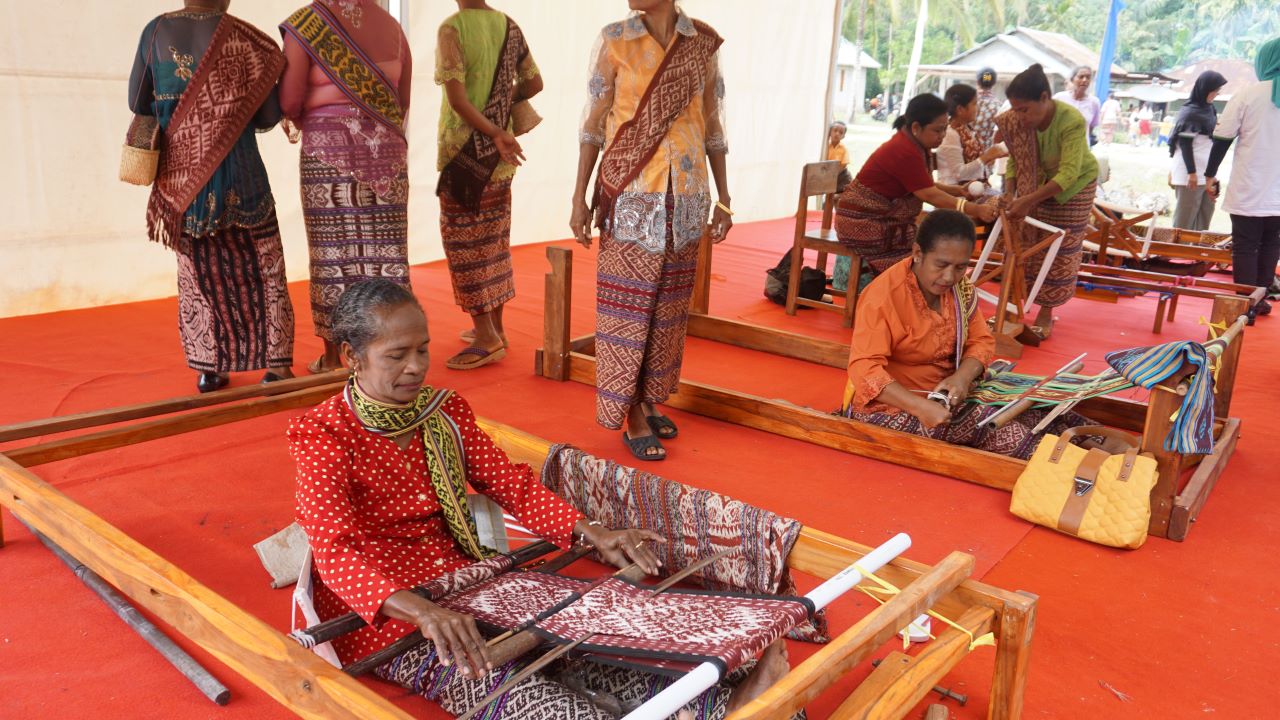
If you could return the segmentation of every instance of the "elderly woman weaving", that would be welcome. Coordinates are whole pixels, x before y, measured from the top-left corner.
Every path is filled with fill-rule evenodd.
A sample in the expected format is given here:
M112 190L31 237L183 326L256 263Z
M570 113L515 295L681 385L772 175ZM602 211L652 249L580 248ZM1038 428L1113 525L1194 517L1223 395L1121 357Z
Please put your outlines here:
M523 666L519 660L495 668L473 618L436 605L409 591L414 587L494 553L480 544L466 504L466 484L493 499L536 533L564 547L575 537L596 547L607 560L622 567L634 561L646 573L657 573L660 561L649 544L664 538L648 530L606 528L589 520L537 482L529 466L513 464L478 426L469 404L456 393L423 385L428 366L428 333L425 315L411 292L389 279L370 279L353 285L339 298L333 313L333 335L354 375L346 390L294 420L287 435L297 467L297 517L309 537L315 562L316 608L322 620L355 611L370 625L333 642L344 664L379 650L417 628L430 640L378 667L375 674L438 702L450 714L464 714ZM612 716L543 674L534 674L513 687L485 718L606 718ZM695 705L703 717L719 717L772 684L787 668L782 644L775 645L735 690L726 685L714 687ZM663 683L643 672L588 664L580 681L592 692L641 699L662 689Z
M965 274L975 241L975 227L967 217L953 210L936 210L922 222L910 257L887 269L864 289L857 310L843 408L844 416L883 427L1025 459L1033 452L1037 438L1031 429L1044 417L1045 410L1030 409L1002 427L978 427L998 407L964 403L974 382L979 379L994 356L995 342L977 305L975 293ZM1072 413L1064 413L1046 428L1054 434L1089 421Z

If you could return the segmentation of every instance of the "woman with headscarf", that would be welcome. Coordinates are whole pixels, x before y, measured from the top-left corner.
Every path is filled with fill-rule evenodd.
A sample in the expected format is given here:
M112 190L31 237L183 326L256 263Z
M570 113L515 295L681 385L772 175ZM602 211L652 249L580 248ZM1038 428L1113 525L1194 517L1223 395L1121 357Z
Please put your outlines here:
M1271 284L1280 255L1280 38L1275 38L1262 46L1254 64L1259 82L1233 95L1223 112L1213 133L1214 141L1205 175L1206 182L1211 184L1231 142L1238 137L1241 142L1235 153L1230 181L1222 207L1232 218L1234 282L1265 287ZM1255 315L1267 315L1272 309L1265 299L1249 311L1251 323ZM1217 188L1215 184L1207 191L1216 198Z
M1212 102L1228 80L1220 73L1210 70L1200 74L1195 83L1188 102L1180 109L1174 121L1170 139L1170 153L1173 158L1170 181L1175 191L1176 201L1173 223L1175 227L1192 230L1207 230L1214 211L1214 200L1206 192L1202 178L1207 167L1213 131L1217 124L1217 111Z

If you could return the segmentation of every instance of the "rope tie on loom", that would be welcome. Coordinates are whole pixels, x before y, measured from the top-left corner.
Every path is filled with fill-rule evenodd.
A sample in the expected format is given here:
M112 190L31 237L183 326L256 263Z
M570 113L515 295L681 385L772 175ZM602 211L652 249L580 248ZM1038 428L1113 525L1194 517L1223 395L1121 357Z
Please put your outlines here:
M860 584L854 587L882 605L887 602L875 593L879 593L890 597L901 592L899 588L864 568L859 564L855 563L853 567L859 571L864 578L872 581L877 587L871 587ZM955 622L931 610L926 610L925 613L969 637L968 651L972 651L980 646L996 646L994 633L990 631L976 638L972 632ZM910 645L909 632L913 627L924 632L924 629L910 622L901 634L903 638L903 647L905 651ZM930 639L937 639L932 633L926 633Z

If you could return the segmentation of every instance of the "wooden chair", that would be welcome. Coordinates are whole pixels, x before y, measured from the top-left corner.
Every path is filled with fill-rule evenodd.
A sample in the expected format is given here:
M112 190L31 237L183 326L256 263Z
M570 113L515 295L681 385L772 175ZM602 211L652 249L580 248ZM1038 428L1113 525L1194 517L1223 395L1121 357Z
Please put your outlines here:
M795 315L798 306L803 306L834 311L843 314L843 327L852 327L856 305L859 278L862 264L860 256L850 248L840 243L832 227L838 176L841 168L838 160L805 164L802 172L794 238L791 254L791 268L785 307L787 315ZM843 306L835 303L798 297L804 253L807 248L818 251L817 268L826 275L827 254L848 257L851 262L850 276ZM813 196L826 196L820 229L807 230L808 201Z

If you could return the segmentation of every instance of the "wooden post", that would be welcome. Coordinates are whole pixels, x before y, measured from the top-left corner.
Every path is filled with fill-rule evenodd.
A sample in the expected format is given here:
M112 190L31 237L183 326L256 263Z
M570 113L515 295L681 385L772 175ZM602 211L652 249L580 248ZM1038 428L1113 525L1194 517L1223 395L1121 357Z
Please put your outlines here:
M1150 389L1148 407L1142 434L1141 451L1152 455L1157 460L1157 481L1151 492L1151 515L1148 533L1168 538L1168 530L1184 459L1182 454L1164 449L1164 442L1172 425L1171 416L1180 409L1182 396L1172 392L1181 380L1179 372Z
M545 277L544 318L544 331L541 374L545 377L560 381L568 379L568 355L570 351L570 328L572 272L572 249L548 247L546 253L552 269Z
M704 230L699 242L695 280L688 312L706 315L709 311L709 299L713 250L714 244L711 239L709 233Z
M1245 334L1241 331L1222 353L1214 389L1215 417L1225 419L1229 414L1236 374ZM1246 314L1250 304L1248 299L1240 297L1220 296L1214 299L1210 322L1218 324L1232 325L1240 315Z
M988 720L1016 720L1021 717L1033 635L1035 626L1037 595L1019 590L1017 594L1027 598L1025 603L1010 602L1006 604L1000 617L994 673L988 711Z

